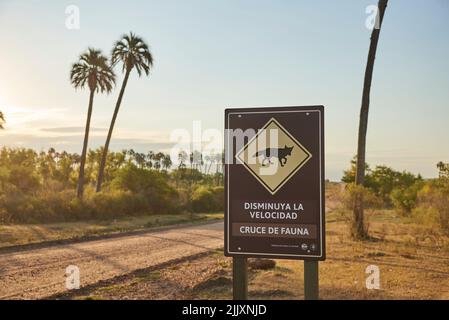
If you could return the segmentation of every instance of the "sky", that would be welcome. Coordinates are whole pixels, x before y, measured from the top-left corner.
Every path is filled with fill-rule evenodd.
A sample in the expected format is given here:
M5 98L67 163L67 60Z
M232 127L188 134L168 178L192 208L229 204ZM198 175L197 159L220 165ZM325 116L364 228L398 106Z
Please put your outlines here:
M44 150L50 147L80 153L88 101L88 90L74 90L69 81L70 66L89 47L99 48L109 55L113 44L124 33L132 31L143 37L150 46L155 62L149 77L131 76L117 122L111 147L115 150L130 148L143 152L150 150L168 151L173 144L169 137L176 128L192 131L193 122L200 123L203 129L223 129L225 107L325 105L326 179L338 180L356 152L358 122L364 73L371 31L366 27L367 7L377 3L373 0L312 1L288 0L208 0L124 1L0 0L0 109L7 118L6 129L0 132L0 146L25 147ZM370 165L387 165L399 170L407 170L430 178L437 175L436 162L449 160L449 0L390 0L381 33L374 70L367 141L367 160ZM96 148L103 144L118 93L118 87L109 95L96 95L89 147ZM79 28L67 28L66 23L71 16L65 9L74 4L79 10ZM118 84L122 79L121 69L117 68Z

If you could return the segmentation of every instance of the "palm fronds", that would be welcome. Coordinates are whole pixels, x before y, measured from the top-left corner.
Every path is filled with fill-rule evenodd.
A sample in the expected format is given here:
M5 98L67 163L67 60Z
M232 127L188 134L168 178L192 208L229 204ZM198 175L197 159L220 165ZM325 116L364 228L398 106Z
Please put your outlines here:
M143 72L148 76L151 68L153 64L153 57L150 51L148 46L142 38L135 35L131 31L129 35L123 35L114 45L111 56L111 60L113 67L119 62L123 62L122 71L124 72L128 70L129 71L135 67L139 76L141 76Z
M79 61L73 64L70 73L71 84L76 88L83 88L87 85L90 90L94 90L109 93L115 84L115 75L112 68L108 62L108 58L104 56L100 50L89 48L87 52L82 54L79 58Z

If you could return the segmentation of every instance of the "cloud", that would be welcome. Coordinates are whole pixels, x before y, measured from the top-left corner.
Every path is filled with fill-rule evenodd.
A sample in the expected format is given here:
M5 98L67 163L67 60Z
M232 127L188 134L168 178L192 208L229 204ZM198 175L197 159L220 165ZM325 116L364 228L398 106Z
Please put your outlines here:
M15 147L32 148L38 150L45 150L52 147L60 151L64 150L68 152L80 152L82 148L83 138L84 134L77 134L58 136L38 136L30 134L14 133L7 134L4 132L0 134L0 148L4 146L11 147ZM156 139L126 138L117 137L112 139L111 144L111 150L133 149L140 152L146 152L150 150L167 152L175 144L168 141ZM91 136L89 139L89 148L97 148L104 145L105 141L105 137L103 136Z
M3 111L7 117L7 123L9 128L26 129L35 128L36 124L43 123L51 121L64 121L67 116L67 110L63 108L49 108L27 107L23 107L4 105L6 106L2 106Z
M85 127L56 127L52 128L42 128L39 130L45 132L58 133L84 133L85 129ZM91 132L104 132L108 130L108 128L92 127L91 126L90 131Z

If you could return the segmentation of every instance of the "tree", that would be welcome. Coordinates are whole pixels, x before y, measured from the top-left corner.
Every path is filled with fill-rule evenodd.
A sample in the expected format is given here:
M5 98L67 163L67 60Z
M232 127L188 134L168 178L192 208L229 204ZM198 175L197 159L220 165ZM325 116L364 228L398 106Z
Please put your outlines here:
M147 154L146 159L147 157L147 167L149 168L153 168L154 163L153 163L155 156L154 152L153 151L149 151Z
M115 44L112 51L112 65L114 66L120 62L122 63L122 70L125 74L112 118L104 148L99 170L96 190L97 192L101 191L105 166L110 142L118 113L120 108L124 93L131 71L135 68L140 78L143 72L148 76L153 63L153 58L148 46L143 39L137 36L131 32L129 35L123 35Z
M439 171L439 177L440 179L445 177L449 177L449 164L446 164L441 161L437 163L437 167Z
M162 165L163 169L167 171L170 167L171 169L172 163L173 165L171 158L169 154L165 154L163 157L162 161Z
M156 170L160 170L163 166L163 162L165 155L161 152L159 152L154 155L154 167Z
M5 119L4 115L0 110L0 129L4 129L3 124L4 126L5 120Z
M90 92L87 117L85 131L83 147L79 172L77 194L78 198L82 198L84 190L84 174L90 127L91 118L93 106L94 96L96 92L102 92L110 93L115 83L115 75L107 59L100 50L89 48L87 52L82 54L79 58L79 61L72 65L70 76L71 82L75 89L88 87Z
M360 114L358 139L357 163L355 185L364 185L365 179L366 139L370 98L370 94L373 72L375 57L381 28L385 11L387 6L388 0L379 0L376 26L373 28L367 62L364 81L362 99ZM367 235L364 225L363 196L364 195L360 194L355 198L353 213L353 219L352 234L355 239L364 239Z
M355 181L357 162L357 156L353 156L355 157L350 161L350 165L351 165L350 169L344 171L342 176L341 181L345 183L354 183ZM369 172L368 173L371 171L370 167L368 163L365 163L365 172ZM365 181L368 177L365 173Z

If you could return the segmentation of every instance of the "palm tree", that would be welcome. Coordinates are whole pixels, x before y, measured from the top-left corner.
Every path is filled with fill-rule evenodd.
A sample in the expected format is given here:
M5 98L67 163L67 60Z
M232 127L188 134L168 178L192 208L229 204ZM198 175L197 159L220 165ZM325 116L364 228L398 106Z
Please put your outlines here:
M115 83L115 75L107 59L100 50L89 48L87 52L83 54L79 57L79 61L73 64L70 75L71 82L75 89L88 87L90 93L88 109L85 132L83 147L79 172L78 186L77 193L78 198L82 198L84 190L84 174L88 141L92 111L95 92L102 92L110 93Z
M153 151L149 151L147 154L146 159L147 157L147 167L149 168L153 168L154 163L152 162L154 162L155 154Z
M3 124L4 126L5 120L5 119L4 115L0 110L0 129L4 129Z
M135 68L140 78L143 72L148 76L153 63L153 58L148 46L143 39L130 32L130 35L123 35L120 40L116 42L112 51L112 65L114 66L121 61L122 65L122 70L125 74L112 118L104 148L98 175L96 192L99 192L101 189L108 150L113 131L124 93L131 71Z
M441 178L445 176L445 173L448 169L449 171L449 165L446 164L441 161L437 163L437 167L439 171L439 178Z
M377 25L373 28L365 73L359 124L358 141L357 162L355 182L356 185L364 185L365 177L366 140L370 99L370 94L373 72L375 57L381 28L385 11L387 6L388 0L379 0L377 18ZM353 220L352 235L357 239L361 239L366 238L367 234L364 225L363 194L357 193L355 200L353 211Z
M179 161L178 169L184 169L186 168L186 164L188 156L186 152L182 150L178 153L178 163Z
M172 165L173 164L171 158L169 154L165 154L164 156L163 154L162 163L162 167L167 171Z

